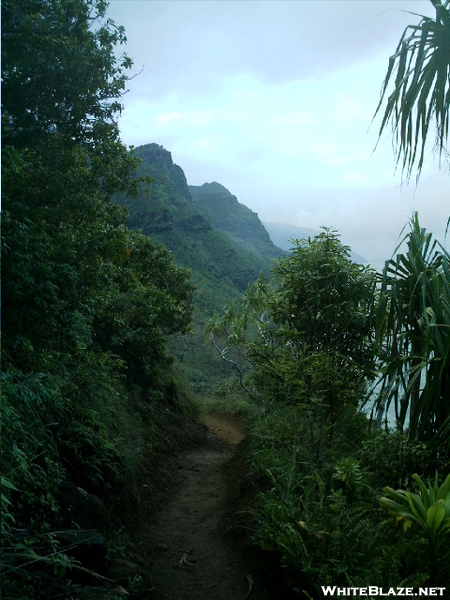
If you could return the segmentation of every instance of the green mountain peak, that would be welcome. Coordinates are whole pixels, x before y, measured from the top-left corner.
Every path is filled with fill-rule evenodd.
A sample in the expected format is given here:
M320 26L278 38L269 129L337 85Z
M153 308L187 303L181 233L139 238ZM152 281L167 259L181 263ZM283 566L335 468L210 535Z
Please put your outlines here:
M256 256L266 259L280 256L285 253L274 245L268 233L261 222L257 214L237 200L236 196L232 195L230 191L218 182L206 183L201 186L188 186L194 204L200 208L209 217L216 228L227 236L240 246L250 251Z

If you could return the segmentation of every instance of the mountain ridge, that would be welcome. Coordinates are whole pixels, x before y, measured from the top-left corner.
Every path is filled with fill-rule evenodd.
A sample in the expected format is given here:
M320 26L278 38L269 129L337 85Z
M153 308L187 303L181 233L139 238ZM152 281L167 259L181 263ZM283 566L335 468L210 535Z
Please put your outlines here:
M132 229L138 229L171 251L177 264L189 268L192 273L192 280L196 288L194 295L194 317L192 325L192 335L176 337L172 342L172 351L176 359L178 372L183 373L195 393L201 396L211 393L219 376L229 376L229 368L212 349L204 334L205 324L216 313L221 314L226 306L240 298L250 283L256 280L261 272L268 276L271 268L269 257L264 258L248 248L241 239L240 244L218 228L214 215L194 203L182 168L174 164L171 153L157 144L149 144L134 149L142 162L137 176L150 176L154 182L149 185L140 183L137 198L121 196L116 201L129 210L128 226ZM274 256L283 251L276 249ZM265 236L269 236L260 223ZM251 210L245 207L244 213ZM270 247L275 247L269 240Z
M201 186L190 186L182 168L174 163L170 152L155 142L134 148L142 162L136 176L150 176L152 184L139 183L137 198L122 196L117 199L118 204L128 207L128 226L132 229L138 229L171 251L177 264L189 268L195 285L193 335L188 338L184 336L173 341L173 349L179 367L185 371L187 378L195 392L201 395L210 393L220 372L229 373L218 355L213 354L204 336L205 323L216 313L221 314L226 306L233 302L238 301L249 285L257 279L261 273L269 277L273 259L287 254L286 250L274 244L271 234L256 213L241 203L225 186L216 182L206 183ZM298 237L299 227L290 237ZM312 234L319 233L309 229Z
M157 144L148 144L135 149L136 154L142 160L139 175L148 175L154 180L150 186L140 185L137 198L120 198L119 203L127 206L129 213L129 226L133 229L142 229L143 233L153 238L171 250L178 263L192 270L194 283L198 286L197 303L203 314L224 308L219 296L232 300L236 299L245 291L249 282L256 280L261 272L268 274L270 269L269 252L262 255L252 251L242 243L238 244L228 235L219 229L213 214L194 202L183 169L174 163L170 152ZM268 240L274 256L278 254L259 220L255 215ZM244 212L251 210L244 207Z
M266 229L256 213L239 201L226 187L219 183L213 182L197 186L188 186L193 202L209 215L215 227L239 245L249 250L257 256L265 259L278 257L286 254L281 248L277 248L271 239Z

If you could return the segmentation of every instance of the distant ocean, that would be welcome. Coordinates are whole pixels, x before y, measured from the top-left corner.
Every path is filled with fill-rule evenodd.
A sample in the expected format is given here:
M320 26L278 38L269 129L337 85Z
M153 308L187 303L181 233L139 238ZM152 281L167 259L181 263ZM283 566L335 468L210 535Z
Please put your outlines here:
M391 431L395 430L396 425L395 406L393 402L392 402L389 407L387 414L387 420L388 426ZM370 415L379 389L379 385L377 385L374 390L372 394L372 398L369 400L364 409L365 414ZM376 420L377 413L375 408L373 416L374 420ZM409 419L409 408L406 415L406 423ZM386 419L386 415L384 413L382 421L384 425Z

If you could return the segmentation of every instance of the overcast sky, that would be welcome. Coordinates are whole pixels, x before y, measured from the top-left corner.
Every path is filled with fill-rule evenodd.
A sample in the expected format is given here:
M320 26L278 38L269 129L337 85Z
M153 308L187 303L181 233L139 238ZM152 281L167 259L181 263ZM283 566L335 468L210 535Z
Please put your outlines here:
M259 214L262 221L282 222L317 229L322 225L337 227L344 242L376 266L392 255L400 231L414 210L419 210L420 223L442 240L450 209L448 166L439 171L438 158L432 155L432 139L419 185L402 183L401 171L396 173L390 135L385 135L374 153L380 118L371 126L387 64L406 25L416 23L421 19L404 11L434 15L429 0L308 1L304 0L199 0L110 0L108 16L126 29L129 44L123 49L134 61L133 73L143 72L129 83L129 91L124 98L125 110L119 124L123 141L132 146L155 142L165 147L184 171L190 185L216 181L228 188L240 201Z

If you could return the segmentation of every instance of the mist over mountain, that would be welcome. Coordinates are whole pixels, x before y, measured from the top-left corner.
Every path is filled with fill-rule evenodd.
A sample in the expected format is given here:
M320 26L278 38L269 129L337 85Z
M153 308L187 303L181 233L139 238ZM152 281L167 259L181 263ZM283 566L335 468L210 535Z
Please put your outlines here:
M211 359L211 353L203 333L205 324L214 313L219 314L232 302L239 299L249 284L255 281L261 273L269 277L273 259L284 255L292 246L290 240L314 237L319 231L288 224L274 223L262 223L257 214L241 203L227 188L216 182L195 186L189 185L182 167L174 163L170 152L155 142L135 148L137 155L142 161L138 175L151 177L154 182L150 184L140 184L138 196L133 198L123 196L118 198L118 203L128 208L129 214L128 224L131 229L138 229L170 250L179 265L189 268L192 272L192 280L196 287L194 298L195 313L193 327L194 334L189 339L183 338L176 343L174 352L180 365L184 365L190 382L197 393L207 392L217 377L217 369L223 369L223 361ZM357 262L365 262L364 258L352 253L352 259Z
M290 250L294 244L290 243L292 239L305 239L312 238L319 234L320 231L309 228L283 223L265 222L263 224L269 235L273 243L278 247L286 251Z
M225 188L217 183L189 187L183 169L174 163L170 152L155 143L136 148L136 153L142 160L139 175L149 175L154 181L150 184L140 184L138 196L134 198L123 196L118 198L118 203L128 208L129 213L128 226L133 229L138 229L170 250L178 264L190 268L195 286L193 335L188 338L182 337L174 343L174 353L193 388L200 395L212 388L220 371L228 374L229 370L217 355L211 354L211 349L204 337L204 325L214 313L220 314L227 305L239 299L249 284L255 281L261 273L270 274L271 260L284 254L283 250L276 247L256 214L242 204Z
M182 168L173 163L171 153L158 144L147 144L136 149L136 153L143 161L140 170L140 175L149 175L155 181L150 185L141 185L137 198L120 198L119 203L127 206L129 211L129 226L133 229L139 229L171 250L178 263L192 270L193 280L197 287L196 300L197 310L203 315L211 315L214 310L220 311L227 302L238 298L247 287L248 283L256 280L261 272L268 274L271 266L269 259L279 256L284 252L274 246L257 215L241 204L222 186L215 184L197 187L188 185Z
M149 175L153 180L152 185L141 184L137 198L119 198L119 203L127 206L129 213L129 226L133 229L139 229L171 250L178 263L192 270L194 283L197 287L196 306L201 319L208 317L215 311L220 311L227 302L238 298L251 282L255 281L261 272L268 275L271 268L271 260L285 254L292 246L291 240L313 237L320 231L281 223L262 223L257 214L241 203L226 187L216 182L195 186L189 185L182 167L174 163L170 152L156 143L150 143L136 148L136 153L141 160L140 175ZM352 252L352 259L362 263L366 262L362 256Z
M293 246L292 240L297 240L313 238L321 232L312 228L300 227L291 224L271 222L264 222L263 224L269 235L273 243L278 247L288 252ZM366 264L367 260L352 249L351 252L351 257L354 262L361 264Z
M193 201L204 213L208 214L217 229L225 234L239 245L251 251L255 256L265 258L273 258L285 254L282 250L276 246L256 213L243 204L239 203L235 196L221 184L215 182L206 183L201 186L188 186Z

